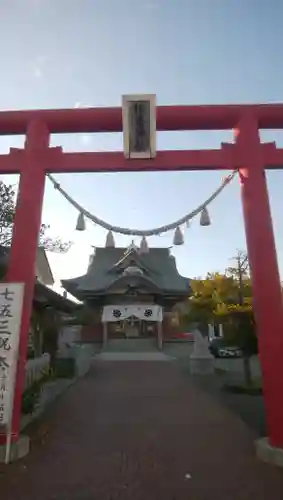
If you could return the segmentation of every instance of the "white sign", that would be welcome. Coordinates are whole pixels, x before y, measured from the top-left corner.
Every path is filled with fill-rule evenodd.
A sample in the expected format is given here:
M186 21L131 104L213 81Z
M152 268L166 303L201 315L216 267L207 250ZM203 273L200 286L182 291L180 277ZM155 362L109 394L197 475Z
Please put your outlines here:
M121 321L128 318L133 317L137 318L141 320L157 322L162 322L163 316L163 310L161 306L157 305L150 305L139 304L135 305L130 305L126 306L116 305L108 305L103 308L102 319L102 323L109 322L114 322Z
M14 394L14 388L18 356L19 338L23 300L23 284L17 283L0 283L0 426L10 424Z

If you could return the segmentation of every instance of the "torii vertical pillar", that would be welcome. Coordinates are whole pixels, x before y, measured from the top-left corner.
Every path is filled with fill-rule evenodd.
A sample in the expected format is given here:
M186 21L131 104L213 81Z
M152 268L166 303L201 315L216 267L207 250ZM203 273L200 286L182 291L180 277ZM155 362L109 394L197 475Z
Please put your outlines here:
M242 199L247 245L252 281L254 310L257 328L259 347L259 353L262 371L262 378L264 401L269 444L274 447L283 449L283 398L279 396L282 392L283 370L283 310L282 291L278 267L276 251L268 193L263 161L260 146L260 141L257 122L250 116L246 116L240 123L235 148L237 162L240 167L240 178Z
M19 348L15 387L12 424L12 440L16 441L19 435L21 410L21 400L25 376L26 353L35 282L35 266L39 232L41 223L41 217L45 183L45 172L44 167L41 163L42 158L47 150L49 141L49 132L45 125L37 120L29 124L26 136L25 149L19 152L19 160L25 166L21 170L15 217L13 229L12 245L10 250L8 271L6 278L8 282L20 282L24 284L23 310L21 321ZM0 441L4 442L2 435Z

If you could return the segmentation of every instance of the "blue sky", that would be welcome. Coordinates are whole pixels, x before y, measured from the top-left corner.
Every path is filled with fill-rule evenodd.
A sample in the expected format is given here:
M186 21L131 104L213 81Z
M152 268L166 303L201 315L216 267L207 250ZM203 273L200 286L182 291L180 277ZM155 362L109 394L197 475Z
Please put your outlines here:
M190 104L278 102L283 100L282 32L283 4L276 0L145 0L2 0L0 5L1 59L1 82L0 109L48 108L120 105L122 93L156 93L158 104ZM82 174L57 176L63 187L90 211L116 225L147 228L169 222L192 210L211 194L221 181L224 172L123 174ZM219 197L210 208L213 225L202 229L195 220L185 236L186 244L174 250L180 272L187 276L200 276L209 271L225 269L237 248L245 248L245 241L238 183L236 179ZM49 257L57 279L84 273L92 245L104 245L105 232L89 224L87 234L75 233L76 212L56 193L47 180L43 216L43 221L51 224L53 234L75 242L69 254ZM231 132L183 132L158 134L158 149L210 148L219 146L221 141L231 139ZM123 148L121 134L52 136L52 144L61 145L67 150L114 150ZM283 225L282 172L267 173L281 274L283 270ZM3 153L10 146L22 145L23 137L5 137L0 140L0 148ZM150 239L152 246L170 246L173 238L171 234ZM263 140L277 140L278 145L283 146L283 132L262 133ZM129 245L130 239L116 236L116 244Z

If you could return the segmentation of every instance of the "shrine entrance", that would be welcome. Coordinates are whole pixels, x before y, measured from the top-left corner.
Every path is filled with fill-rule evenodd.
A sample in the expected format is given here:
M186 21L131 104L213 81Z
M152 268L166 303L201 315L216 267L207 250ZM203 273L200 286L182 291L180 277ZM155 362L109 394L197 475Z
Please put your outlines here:
M107 337L108 341L111 339L135 339L139 340L146 339L157 339L158 335L158 327L156 322L151 322L142 320L133 316L122 321L112 322L107 323Z
M253 304L258 334L260 358L263 377L262 383L269 441L270 445L283 449L283 402L282 398L283 362L283 315L282 294L265 173L265 169L281 169L283 165L283 149L277 148L275 143L261 143L259 129L283 129L283 104L246 105L170 106L155 106L155 96L130 96L123 98L123 107L58 110L0 111L0 133L4 135L26 135L24 150L11 148L8 154L0 154L0 174L20 174L17 204L6 283L23 283L24 290L12 424L12 439L18 439L20 424L21 400L24 383L24 369L34 287L34 269L40 225L46 174L80 172L105 172L225 170L239 173L248 254L253 288ZM218 149L208 150L168 151L155 151L155 131L224 130L234 130L234 140L230 143L221 144ZM64 152L61 147L49 147L50 134L69 133L89 133L124 132L124 151L112 152ZM143 235L144 231L138 231L133 234ZM131 229L124 234L132 235ZM2 433L2 442L7 440ZM55 187L59 189L59 185L55 180ZM176 235L180 241L180 230Z
M157 328L155 322L150 322L139 319L134 317L129 318L123 322L123 330L125 338L152 338L157 336Z
M133 316L123 321L125 322L124 323L124 333L126 338L136 338L141 336L142 332L142 328L143 324L142 320L139 319Z
M162 331L163 311L162 307L157 305L135 304L133 305L120 305L111 306L113 305L104 306L102 314L103 334L103 345L105 349L109 341L112 338L137 339L155 338L157 347L162 349Z

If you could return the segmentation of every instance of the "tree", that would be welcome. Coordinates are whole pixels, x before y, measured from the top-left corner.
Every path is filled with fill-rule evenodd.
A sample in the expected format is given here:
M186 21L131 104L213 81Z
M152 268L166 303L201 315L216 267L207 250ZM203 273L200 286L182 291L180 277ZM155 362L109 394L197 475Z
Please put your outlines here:
M251 356L257 353L257 341L255 323L252 306L252 291L248 260L246 253L239 250L234 258L235 265L227 268L225 274L215 273L208 273L205 279L195 279L190 282L192 294L188 301L190 305L187 314L187 319L196 322L203 333L207 333L207 324L223 324L224 328L224 342L238 346L241 350L243 354L244 373L246 385L251 385L252 377L250 362Z
M5 246L11 246L13 223L15 215L15 192L12 185L7 185L0 181L0 245ZM49 225L42 224L40 229L39 238L39 246L43 246L48 251L63 253L68 251L71 245L71 242L63 242L59 237L55 238L48 236Z
M249 266L248 257L246 252L242 250L238 250L236 256L232 259L234 262L234 266L228 267L226 271L227 275L233 277L237 281L238 285L238 301L239 305L243 305L247 297L251 297L251 284L249 272Z
M205 279L195 279L190 281L190 283L192 294L189 300L190 305L187 316L190 321L198 323L198 325L202 332L206 333L208 323L214 323L215 319L215 311L220 304L235 303L235 298L237 295L237 285L234 278L218 273L208 273Z

